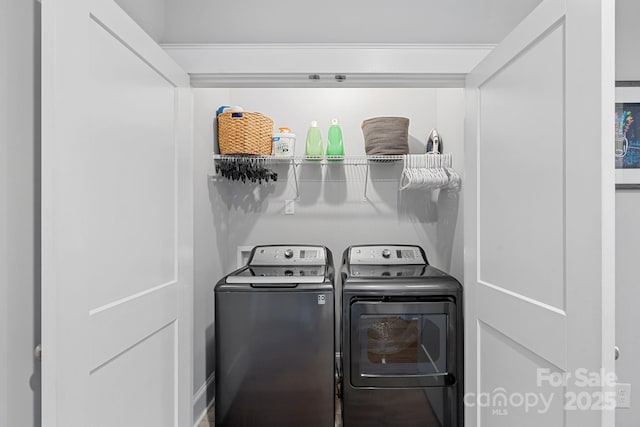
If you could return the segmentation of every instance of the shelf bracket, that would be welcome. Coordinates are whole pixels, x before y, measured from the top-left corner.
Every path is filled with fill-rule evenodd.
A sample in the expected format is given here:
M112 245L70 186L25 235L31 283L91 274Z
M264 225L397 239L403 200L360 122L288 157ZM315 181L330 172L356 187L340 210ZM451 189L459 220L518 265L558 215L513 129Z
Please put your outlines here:
M369 177L369 163L367 160L366 165L365 180L364 187L363 201L368 201L367 193Z
M295 161L292 161L293 169L292 167L293 171L294 179L296 196L294 200L299 200L299 188L297 174L297 165Z

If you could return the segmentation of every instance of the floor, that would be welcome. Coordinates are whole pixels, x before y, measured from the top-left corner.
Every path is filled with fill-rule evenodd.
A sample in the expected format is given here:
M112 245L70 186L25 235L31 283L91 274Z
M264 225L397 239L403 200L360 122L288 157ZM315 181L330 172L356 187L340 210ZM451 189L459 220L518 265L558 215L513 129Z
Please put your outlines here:
M211 427L215 426L215 417L214 406L211 406L211 407L208 412L206 417L203 418L198 427Z
M213 405L209 410L206 417L201 421L198 427L215 427L215 413ZM335 427L342 427L341 404L340 400L336 397L336 418Z

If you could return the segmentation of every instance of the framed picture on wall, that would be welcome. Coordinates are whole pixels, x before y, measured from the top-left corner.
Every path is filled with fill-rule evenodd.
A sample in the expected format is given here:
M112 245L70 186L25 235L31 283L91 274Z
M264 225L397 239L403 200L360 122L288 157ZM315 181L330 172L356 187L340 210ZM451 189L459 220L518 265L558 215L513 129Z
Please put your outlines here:
M640 187L640 81L637 85L621 86L616 87L615 122L615 151L616 185L618 188L631 187Z

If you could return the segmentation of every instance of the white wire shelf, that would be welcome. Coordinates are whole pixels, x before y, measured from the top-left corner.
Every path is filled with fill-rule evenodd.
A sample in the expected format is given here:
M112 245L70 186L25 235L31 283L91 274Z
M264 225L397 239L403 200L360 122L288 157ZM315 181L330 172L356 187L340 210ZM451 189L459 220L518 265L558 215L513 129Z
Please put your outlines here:
M294 156L290 157L274 156L231 155L213 154L214 160L224 160L253 159L267 163L287 163L296 165L309 164L332 165L336 164L353 165L367 165L371 162L379 163L400 161L404 159L404 155L356 155L334 156Z
M289 157L277 156L232 155L224 155L213 153L213 160L228 161L245 160L249 159L264 163L265 165L272 164L286 164L293 165L297 170L297 166L306 165L343 165L366 166L366 177L368 177L370 164L379 164L396 162L404 160L405 155L356 155L334 156L293 156ZM296 199L299 199L299 187L297 173L294 171L293 175L296 195ZM368 183L368 178L365 178L363 198L367 201Z

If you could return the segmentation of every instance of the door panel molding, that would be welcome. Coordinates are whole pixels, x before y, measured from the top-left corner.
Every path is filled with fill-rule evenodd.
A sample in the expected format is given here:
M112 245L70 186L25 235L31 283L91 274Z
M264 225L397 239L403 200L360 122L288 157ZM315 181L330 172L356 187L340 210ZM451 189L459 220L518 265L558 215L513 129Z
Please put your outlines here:
M559 309L486 283L478 282L477 292L478 316L484 322L545 360L559 369L566 371L566 356L565 352L566 334L566 313ZM489 307L504 307L504 310L497 310Z
M141 338L125 347L118 347L118 352L113 354L109 357L102 360L98 363L93 366L90 372L92 375L98 371L104 368L117 359L125 355L129 352L136 349L144 342L150 339L167 328L172 326L175 330L176 319L173 319L166 323L167 324L162 324L158 327L149 333L140 337Z
M127 349L94 371L91 376L92 395L90 399L91 420L87 425L98 427L127 426L154 426L162 427L177 426L176 418L177 412L175 405L158 405L157 402L171 402L175 388L176 372L175 354L171 353L154 363L150 363L149 354L159 355L167 348L177 347L175 341L177 332L175 323L170 323L136 345Z
M177 280L173 280L173 281L163 284L157 286L149 289L144 290L136 294L131 295L104 305L90 310L89 315L92 316L96 315L102 312L130 302L136 299L144 297L152 293L160 291L167 287L177 284Z
M164 52L162 48L133 21L113 0L89 0L90 6L89 12L90 18L110 33L124 45L175 87L189 87L188 77L180 66Z
M164 286L154 292L147 293L142 297L135 298L90 315L91 341L92 356L90 365L92 371L107 360L112 358L122 350L138 343L166 325L177 320L177 299L178 293L177 282L168 286ZM118 335L113 335L113 329L120 331Z
M544 382L539 382L539 376L546 375L561 376L563 372L538 355L484 322L479 322L479 341L483 351L479 357L481 389L493 398L503 393L509 398L515 396L514 389L521 393L529 393L544 397L548 401L544 405L539 401L527 411L509 404L498 408L506 411L502 416L495 413L496 407L479 406L479 425L493 427L534 426L538 427L547 425L556 427L560 425L557 420L563 418L563 411L565 403L563 387L556 387ZM525 415L525 419L513 417L519 413ZM510 363L504 363L505 358Z
M488 80L517 57L524 52L539 39L544 37L563 22L566 11L565 0L545 0L528 16L499 44L478 65L467 77L467 86L480 87Z
M561 309L565 309L565 272L566 246L564 236L566 219L564 178L565 174L564 79L564 32L562 27L556 26L505 65L479 88L480 101L478 154L477 207L478 279Z

